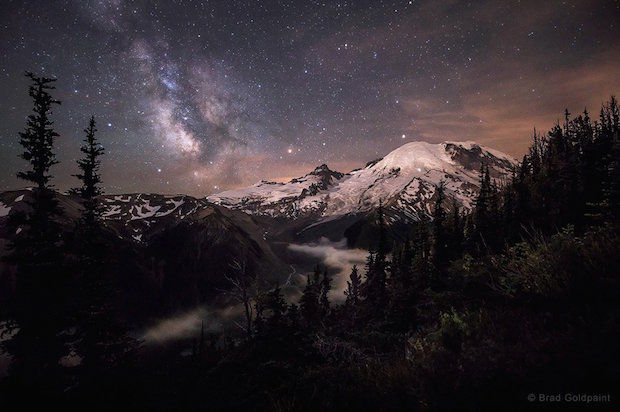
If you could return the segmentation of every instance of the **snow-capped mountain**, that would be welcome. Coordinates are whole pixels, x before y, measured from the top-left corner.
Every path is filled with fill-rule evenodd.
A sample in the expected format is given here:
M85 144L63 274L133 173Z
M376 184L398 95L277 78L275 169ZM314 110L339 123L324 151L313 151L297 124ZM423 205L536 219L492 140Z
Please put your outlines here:
M493 178L500 180L508 176L516 162L506 154L469 142L432 144L421 142L412 142L404 145L378 160L369 163L364 167L345 174L333 171L323 164L304 176L285 183L263 181L247 188L223 192L200 199L183 195L169 196L157 194L141 194L105 195L101 197L104 225L119 238L144 246L177 227L201 227L215 237L220 232L231 232L245 233L255 244L249 247L268 251L267 241L285 239L290 240L303 233L308 239L329 235L339 238L357 222L374 211L383 202L388 223L413 221L430 214L437 185L444 180L448 198L453 198L465 209L471 208L478 189L478 175L481 163L488 165ZM13 209L19 211L29 206L23 199L29 196L29 190L4 192L0 194L0 223L6 220ZM59 194L58 198L65 212L64 219L69 223L79 218L79 201L72 196ZM0 233L8 238L20 233Z
M381 200L384 204L390 219L419 219L422 214L429 214L431 210L431 200L440 181L444 180L448 197L453 197L463 208L470 209L478 189L478 175L481 163L488 165L492 177L501 180L507 177L516 163L514 159L501 152L469 142L447 142L436 144L421 142L411 142L396 149L383 158L368 164L363 168L345 174L332 171L324 164L305 176L283 183L263 181L247 188L227 191L207 197L208 201L233 209L264 216L293 218L314 217L319 222L335 219L342 216L366 213L377 208Z

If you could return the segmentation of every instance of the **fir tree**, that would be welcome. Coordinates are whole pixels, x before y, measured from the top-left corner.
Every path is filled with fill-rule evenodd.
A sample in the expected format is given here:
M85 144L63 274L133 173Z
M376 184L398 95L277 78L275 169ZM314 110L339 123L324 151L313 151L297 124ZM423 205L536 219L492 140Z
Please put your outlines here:
M53 105L60 105L60 102L51 96L50 91L56 89L53 85L56 79L35 76L32 72L27 72L26 76L33 82L29 88L29 95L33 100L34 105L33 112L27 119L27 125L25 131L19 133L20 137L20 143L25 151L19 156L30 163L31 169L17 173L17 177L34 183L39 190L49 189L48 184L52 177L49 173L50 167L58 163L53 150L55 138L59 136L52 127L53 123L50 117Z
M359 305L360 296L361 278L358 272L357 265L354 265L351 272L349 281L347 281L347 288L345 291L346 300L346 304L349 306L355 307Z
M278 286L266 294L265 304L265 308L270 311L269 324L272 329L281 327L283 325L284 317L286 310L287 306L281 291L281 288Z
M82 203L82 215L76 238L76 253L79 257L79 279L80 291L78 301L78 331L81 338L77 346L83 360L81 366L85 380L97 378L105 371L125 361L134 349L136 343L128 337L125 327L119 319L115 303L115 287L110 276L105 273L107 260L104 252L106 248L104 232L99 225L102 208L96 197L102 194L99 157L105 152L95 136L97 130L94 116L91 116L88 126L84 131L86 135L81 151L85 156L76 162L81 172L75 175L82 183L81 187L71 190L80 196Z
M476 243L481 243L485 248L486 237L488 236L490 227L490 208L493 194L491 184L488 166L481 164L479 176L479 183L480 187L478 195L476 199L475 208L475 234L474 238Z
M331 309L329 300L328 295L331 289L331 284L332 280L328 275L327 269L325 268L322 279L319 299L319 303L322 316L324 318L329 315Z
M431 245L429 231L429 224L428 220L423 218L417 225L415 242L417 246L416 253L413 260L412 268L413 286L421 289L427 286L431 276L431 258Z
M312 279L308 274L306 285L300 299L300 311L303 318L306 323L306 325L311 327L317 324L319 317L319 301L320 285L319 280L321 271L319 265L316 266Z
M377 250L374 256L369 255L369 260L367 264L366 280L364 290L367 301L375 306L379 311L383 310L384 305L387 297L386 290L387 274L386 276L387 266L387 241L383 207L381 200L377 211L378 239Z
M50 184L50 167L57 163L53 149L55 139L59 135L54 131L51 115L53 105L61 104L49 94L55 87L51 84L56 80L26 73L30 80L29 95L33 101L33 113L28 116L25 130L20 133L20 143L24 150L20 157L29 163L30 169L16 173L19 178L35 184L29 199L25 200L29 207L27 212L11 216L10 224L14 227L25 227L21 235L16 237L10 246L11 252L8 260L16 265L15 304L11 309L13 322L10 326L15 328L17 334L4 345L13 358L10 374L22 384L37 387L41 392L61 383L57 379L60 375L59 358L66 354L64 337L59 333L68 326L67 303L68 277L63 268L61 230L56 218L62 214Z
M289 326L292 331L297 331L299 327L299 309L297 305L293 303L291 303L288 308L286 314L287 321Z
M95 134L97 130L94 115L90 119L88 127L84 130L86 134L83 145L80 150L84 154L83 158L77 161L79 169L82 171L75 175L82 183L81 187L73 190L80 195L83 205L82 217L86 227L90 228L95 225L96 221L100 217L102 210L97 201L96 197L102 194L102 189L100 188L101 178L99 173L100 163L100 156L104 154L104 150L97 140Z
M436 197L433 212L433 250L432 254L433 258L433 263L436 269L441 270L446 266L448 258L447 253L447 237L445 231L445 212L444 208L445 192L445 183L441 180L436 191Z
M464 233L464 224L459 207L459 204L454 197L452 200L452 214L449 222L448 245L449 243L448 254L451 257L460 257L463 249Z

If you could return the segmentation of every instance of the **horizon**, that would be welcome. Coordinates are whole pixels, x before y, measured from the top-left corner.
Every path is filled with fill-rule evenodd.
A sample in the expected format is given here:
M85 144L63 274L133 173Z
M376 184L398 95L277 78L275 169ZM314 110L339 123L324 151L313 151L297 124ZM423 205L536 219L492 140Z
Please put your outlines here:
M222 190L215 190L207 194L197 194L178 192L167 192L163 191L157 192L114 192L104 191L103 196L110 196L139 194L155 194L167 196L188 196L196 198L204 198L222 193L228 191L238 190L254 186L264 182L285 184L305 176L324 165L326 165L331 171L342 173L348 175L356 171L363 169L368 163L382 159L394 151L416 141L410 141L399 146L382 156L372 159L365 163L345 170L336 168L331 166L327 163L323 163L309 168L304 172L296 176L288 176L278 177L271 179L261 179L249 184L236 187L232 187ZM490 146L481 145L474 141L452 141L448 140L443 142L433 143L428 143L436 145L446 143L454 143L458 144L471 143L487 149L498 150ZM2 192L29 190L34 186L17 187L4 189ZM67 194L71 188L63 189L55 188L61 194ZM499 153L509 156L515 162L520 162L518 159L503 152ZM105 184L102 184L102 188L106 189ZM429 142L419 141L421 143L427 143Z

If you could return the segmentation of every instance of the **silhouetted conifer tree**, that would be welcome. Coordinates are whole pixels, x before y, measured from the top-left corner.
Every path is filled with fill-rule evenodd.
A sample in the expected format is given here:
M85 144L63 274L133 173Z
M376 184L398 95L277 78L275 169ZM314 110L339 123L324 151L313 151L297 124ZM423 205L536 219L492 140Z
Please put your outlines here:
M379 232L378 235L377 250L374 256L369 255L369 260L367 264L366 281L364 287L365 296L368 303L372 304L377 311L383 311L387 296L386 292L387 268L387 239L382 201L381 200L377 213L377 223Z
M325 268L322 279L319 299L319 303L322 317L324 318L329 315L331 309L329 300L328 295L331 289L331 284L332 280L328 275L327 269Z
M464 233L464 224L459 207L458 202L453 197L452 206L452 213L448 225L448 250L450 258L460 257L463 251Z
M448 241L445 229L445 212L444 208L445 194L445 183L441 180L436 191L436 197L433 210L433 250L432 248L433 263L436 269L443 270L448 262L448 252L447 254Z
M82 183L81 187L73 190L79 194L82 200L83 209L82 214L83 222L87 228L92 228L101 214L102 209L96 197L103 193L100 187L101 177L99 173L100 163L100 156L104 154L104 149L99 143L95 135L97 130L94 115L90 119L88 127L84 130L86 134L83 145L80 150L84 154L83 158L77 161L79 169L82 171L75 175Z
M22 384L42 393L62 384L58 379L60 375L59 359L66 354L65 336L60 333L68 326L67 305L68 275L63 269L63 245L61 239L61 230L56 218L62 214L54 193L49 183L52 177L48 169L57 163L53 150L55 138L59 135L53 130L53 123L50 117L53 106L61 103L50 95L55 80L26 73L30 80L29 95L33 101L33 112L28 116L25 130L20 133L20 143L24 150L20 157L29 163L30 169L16 173L19 178L35 184L26 201L30 209L24 213L11 216L10 225L23 229L10 246L11 252L9 260L17 266L15 293L15 305L10 309L16 334L5 346L13 357L11 375Z
M358 269L356 265L354 265L350 274L350 278L347 282L347 288L345 291L346 303L349 306L355 307L359 304L360 296L361 278L358 272Z
M78 300L79 304L77 326L81 339L78 345L80 353L83 358L81 367L84 375L93 378L100 376L104 371L124 361L134 348L135 342L127 336L124 326L120 320L115 306L115 289L113 279L104 272L108 258L105 254L106 247L99 220L102 212L102 207L96 196L102 195L101 180L99 173L100 162L99 158L104 152L95 135L97 130L94 117L90 117L88 128L84 130L86 134L81 151L85 156L77 162L81 173L74 175L82 182L82 186L72 191L81 197L82 205L82 218L77 230L76 245L76 252L79 257L79 281L80 287Z
M321 271L319 266L317 264L312 279L308 274L307 282L300 300L300 310L303 318L306 323L306 325L312 327L318 323L320 312L319 305L320 281L320 277Z

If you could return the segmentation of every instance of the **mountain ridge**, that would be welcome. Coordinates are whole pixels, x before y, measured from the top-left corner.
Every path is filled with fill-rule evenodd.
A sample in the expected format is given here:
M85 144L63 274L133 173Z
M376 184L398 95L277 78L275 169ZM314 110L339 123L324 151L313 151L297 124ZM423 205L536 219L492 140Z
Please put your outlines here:
M477 190L478 172L482 163L488 166L492 177L496 179L505 179L518 162L504 153L472 142L447 142L441 143L410 142L392 151L382 158L369 162L362 168L345 173L334 171L324 164L302 177L284 183L262 181L246 188L231 190L207 196L208 201L232 209L258 215L274 217L283 216L292 219L307 217L320 219L332 219L339 216L368 212L377 207L380 201L403 212L405 218L415 220L430 213L430 201L440 180L445 181L447 194L456 199L463 208L470 210Z

